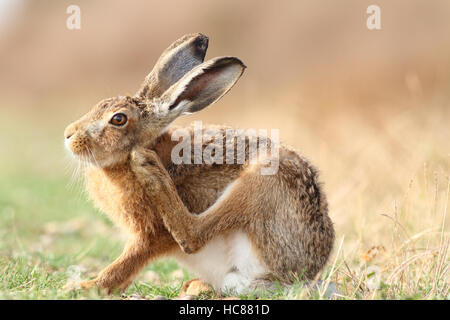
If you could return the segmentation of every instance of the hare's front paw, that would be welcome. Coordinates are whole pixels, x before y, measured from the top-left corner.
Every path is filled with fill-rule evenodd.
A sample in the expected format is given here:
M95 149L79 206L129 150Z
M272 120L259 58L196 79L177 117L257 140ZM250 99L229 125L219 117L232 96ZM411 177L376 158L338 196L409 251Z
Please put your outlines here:
M170 181L170 177L163 165L158 155L155 151L141 147L135 147L131 153L131 166L138 180L141 184L152 187L151 190L156 193L159 192L163 185Z
M156 152L150 149L145 148L143 147L137 146L132 150L131 155L131 159L132 163L136 166L156 166L159 162L159 158Z
M96 280L91 280L87 281L75 282L70 282L66 284L63 288L63 290L69 290L67 291L76 290L88 290L96 286Z
M86 290L96 287L96 280L90 280L88 281L83 281L79 283L81 289Z
M76 290L74 291L81 290L89 290L95 287L100 293L109 295L116 292L122 292L127 288L129 284L128 282L124 284L120 285L115 285L106 281L104 281L97 279L92 280L77 282L70 282L66 284L63 288L64 290L71 291Z

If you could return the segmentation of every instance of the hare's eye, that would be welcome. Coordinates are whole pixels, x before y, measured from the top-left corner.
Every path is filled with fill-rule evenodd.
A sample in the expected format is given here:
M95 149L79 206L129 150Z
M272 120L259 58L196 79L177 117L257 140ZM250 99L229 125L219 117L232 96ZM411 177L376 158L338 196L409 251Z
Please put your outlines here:
M127 121L127 117L126 115L122 113L117 113L119 114L116 114L111 118L110 123L116 126L123 126Z

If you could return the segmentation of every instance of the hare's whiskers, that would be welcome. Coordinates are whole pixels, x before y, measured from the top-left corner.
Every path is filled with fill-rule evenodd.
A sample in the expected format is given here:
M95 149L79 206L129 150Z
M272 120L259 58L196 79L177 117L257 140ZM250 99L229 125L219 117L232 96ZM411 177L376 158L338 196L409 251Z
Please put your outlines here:
M94 154L90 148L88 146L87 149L90 154L91 157L92 155L92 158L94 161L97 167L101 167L100 166Z

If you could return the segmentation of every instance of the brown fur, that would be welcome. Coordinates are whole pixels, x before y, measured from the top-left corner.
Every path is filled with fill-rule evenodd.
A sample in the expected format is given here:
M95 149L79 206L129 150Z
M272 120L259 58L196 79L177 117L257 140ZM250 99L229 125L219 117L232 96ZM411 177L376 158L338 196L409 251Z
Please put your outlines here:
M333 246L335 230L327 213L327 202L318 182L317 172L305 159L286 147L281 147L279 169L275 175L260 175L259 169L263 164L186 164L174 165L171 160L171 150L177 142L171 141L171 134L175 128L166 126L184 112L195 112L214 102L226 93L242 74L244 66L237 58L216 58L194 67L182 77L169 66L156 65L154 69L159 75L150 74L135 97L118 97L104 100L78 121L67 127L65 134L68 148L83 161L91 163L86 173L88 191L96 206L109 215L113 221L129 234L129 240L121 256L94 279L81 284L82 289L96 286L109 292L115 289L124 290L138 273L151 259L180 249L187 253L196 252L217 235L240 229L247 234L260 259L269 272L266 276L289 284L298 275L310 280L324 267ZM177 56L194 61L190 54L203 60L204 52L198 52L198 42L205 43L204 35L188 35L177 41L161 56L160 61L172 63L174 49ZM129 121L122 127L114 127L107 122L117 112L125 113ZM165 77L177 80L169 89L166 82L161 88L154 79ZM231 190L227 197L216 203L223 190L233 181ZM224 136L226 127L219 127ZM189 133L193 135L193 128L188 126Z

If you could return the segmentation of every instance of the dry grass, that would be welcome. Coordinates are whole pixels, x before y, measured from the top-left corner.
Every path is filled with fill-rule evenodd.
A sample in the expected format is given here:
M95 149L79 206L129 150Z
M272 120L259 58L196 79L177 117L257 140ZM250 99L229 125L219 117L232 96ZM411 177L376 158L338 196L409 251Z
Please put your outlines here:
M337 232L343 243L340 251L335 251L335 264L330 278L339 284L342 297L350 299L396 299L401 298L448 299L450 282L448 249L450 238L447 214L450 188L450 132L447 125L449 117L448 108L428 104L428 108L406 108L400 112L388 112L386 107L378 116L375 111L370 118L364 118L353 112L350 120L344 115L338 125L334 122L333 137L328 137L316 162L322 170L330 202L330 213L336 225Z

